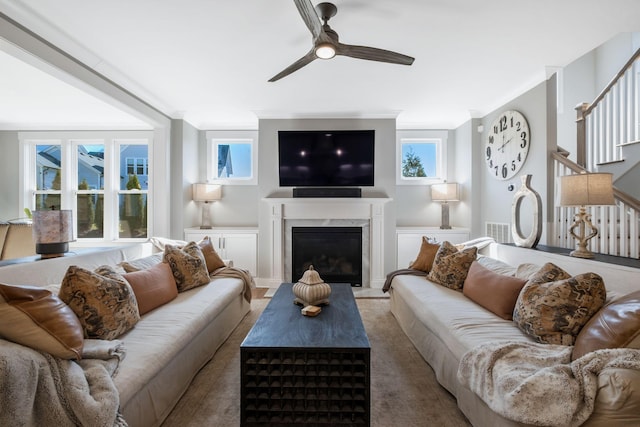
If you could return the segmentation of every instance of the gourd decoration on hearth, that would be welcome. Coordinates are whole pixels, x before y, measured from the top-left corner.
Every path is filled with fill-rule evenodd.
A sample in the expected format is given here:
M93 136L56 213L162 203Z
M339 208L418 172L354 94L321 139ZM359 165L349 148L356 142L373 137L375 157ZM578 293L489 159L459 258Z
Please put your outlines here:
M329 296L331 293L331 287L321 279L319 273L310 265L308 270L305 271L302 277L297 283L293 285L293 292L296 298L294 300L294 304L301 304L306 307L309 306L317 306L321 304L329 304Z

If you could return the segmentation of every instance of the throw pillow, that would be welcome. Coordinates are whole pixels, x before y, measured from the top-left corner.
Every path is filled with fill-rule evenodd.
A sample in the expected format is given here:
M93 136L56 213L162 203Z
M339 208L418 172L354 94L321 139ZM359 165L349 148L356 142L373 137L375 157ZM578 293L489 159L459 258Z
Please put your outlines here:
M471 266L464 282L463 290L463 294L473 301L502 318L506 320L512 320L513 312L519 293L527 281L508 275L499 274L485 267L475 260Z
M428 273L431 269L437 252L440 247L440 245L436 243L430 243L427 237L423 235L422 240L421 247L416 259L411 263L409 267L416 270L420 270Z
M119 264L124 270L127 273L143 270L150 268L161 262L162 262L163 254L159 253L153 255L128 261L123 261Z
M592 351L607 348L627 348L640 349L640 291L636 291L621 298L604 307L593 316L582 329L576 339L572 355L572 361Z
M113 267L107 266L98 267L94 272L77 266L70 266L67 270L61 284L59 296L73 311L79 319L84 331L85 338L112 340L131 329L138 321L140 317L135 296L131 287Z
M208 272L211 273L219 268L226 266L225 262L223 261L215 250L208 235L201 240L198 244L203 254L206 264Z
M208 284L210 279L205 260L202 252L199 246L194 242L190 242L182 248L170 245L165 245L164 256L164 261L168 263L171 268L173 276L179 293L196 287Z
M62 359L80 359L84 343L82 327L76 315L65 303L47 289L33 286L16 286L0 284L0 337L31 348L48 353Z
M477 255L477 247L472 247L459 251L450 243L445 240L440 247L435 257L431 271L429 272L428 279L433 282L437 283L454 290L462 290L468 271Z
M147 269L128 273L123 275L124 279L131 285L136 298L140 315L142 315L172 300L177 297L178 293L175 281L170 267L167 263L161 262Z
M521 330L534 338L537 342L562 345L573 345L578 334L587 321L602 307L606 298L606 291L602 278L594 273L585 273L572 277L562 269L548 262L527 282L520 293L514 309L513 320Z

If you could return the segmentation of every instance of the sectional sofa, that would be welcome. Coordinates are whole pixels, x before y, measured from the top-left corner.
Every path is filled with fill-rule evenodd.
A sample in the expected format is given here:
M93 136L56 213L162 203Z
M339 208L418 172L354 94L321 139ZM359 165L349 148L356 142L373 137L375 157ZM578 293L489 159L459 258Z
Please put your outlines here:
M608 357L612 352L623 358L623 363L607 365L592 356L599 353L586 348L596 342L603 347L603 340L613 340L609 327L618 328L625 322L629 323L622 341L612 345L640 349L640 269L570 257L565 255L492 243L479 251L475 262L484 267L470 267L462 289L452 289L430 280L430 274L400 274L390 277L390 309L403 330L434 371L439 383L455 396L460 409L475 427L539 425L640 426L640 350L598 350ZM576 339L575 345L540 344L511 318L523 298L520 294L536 272L548 262L573 275L592 271L600 276L606 287L606 305L595 314L590 313L592 320L579 331L585 337ZM550 352L556 359L549 369L564 376L559 382L537 383L539 396L554 400L549 402L535 402L536 398L522 401L514 412L508 405L527 395L531 377L525 373L532 369L528 359L534 352ZM574 386L589 386L574 382L574 373L587 364L594 375L587 375L586 384L591 379L598 392L594 401L577 401L574 407L568 399L554 398ZM524 381L508 393L499 391L499 382L508 377L500 377L506 359L499 359L501 366L483 363L492 358L506 357L507 352L511 358L512 370L506 374L513 381ZM483 367L486 375L474 383L470 373ZM484 359L478 355L478 349L494 352ZM477 291L472 295L464 288L474 282ZM544 370L534 367L532 372L541 376ZM523 354L523 359L513 361L514 354ZM527 410L529 419L515 412ZM511 299L505 310L504 299ZM524 279L517 284L518 274ZM608 317L602 315L608 307ZM510 283L498 284L503 279ZM578 344L583 346L578 355ZM510 287L515 282L515 291Z
M218 276L206 276L206 284L190 288L188 276L185 289L167 298L160 296L161 291L151 291L145 309L139 297L140 312L145 311L130 329L116 338L123 343L125 355L113 379L119 396L119 403L121 415L130 427L142 427L157 426L165 419L183 394L198 371L208 362L250 309L250 289L247 293L247 282L241 278L223 274ZM91 272L100 266L107 265L115 268L127 264L132 271L152 267L160 262L162 255L149 242L120 248L82 251L59 258L15 264L0 268L0 283L12 285L27 285L59 290L59 284L69 278L69 266L79 266ZM3 350L14 344L0 339L0 358ZM75 291L71 289L67 296L72 299ZM158 282L151 277L150 283ZM164 302L153 299L164 298Z

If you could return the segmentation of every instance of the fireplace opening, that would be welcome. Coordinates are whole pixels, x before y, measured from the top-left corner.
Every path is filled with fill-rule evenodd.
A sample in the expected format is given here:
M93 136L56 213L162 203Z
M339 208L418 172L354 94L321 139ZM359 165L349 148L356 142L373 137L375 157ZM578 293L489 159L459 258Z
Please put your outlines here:
M292 281L295 282L299 280L311 264L326 283L349 283L353 286L362 286L362 227L292 227Z

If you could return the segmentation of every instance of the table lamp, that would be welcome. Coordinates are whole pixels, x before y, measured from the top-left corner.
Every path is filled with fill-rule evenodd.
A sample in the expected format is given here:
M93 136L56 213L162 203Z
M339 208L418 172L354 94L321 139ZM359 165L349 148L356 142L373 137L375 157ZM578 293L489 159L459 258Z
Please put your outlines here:
M32 234L35 244L35 253L40 254L43 259L63 256L69 249L68 242L74 241L73 236L73 216L71 210L55 210L37 210L32 213L33 218L32 225Z
M204 202L202 209L202 223L199 229L212 229L209 203L221 199L221 185L206 183L194 183L192 186L192 192L193 194L192 199L197 202Z
M579 210L574 217L575 221L569 230L570 235L576 239L576 249L569 254L572 256L582 258L593 258L594 254L586 248L589 240L598 235L598 228L591 223L591 214L587 213L586 206L603 205L612 205L615 203L613 194L612 177L612 173L581 173L561 177L560 186L560 206L579 206ZM587 229L591 230L587 235ZM574 232L577 228L578 233Z
M449 224L449 206L448 202L453 201L459 201L459 185L456 183L444 183L440 184L435 184L431 185L431 200L442 202L442 213L440 229L449 229L453 228Z

